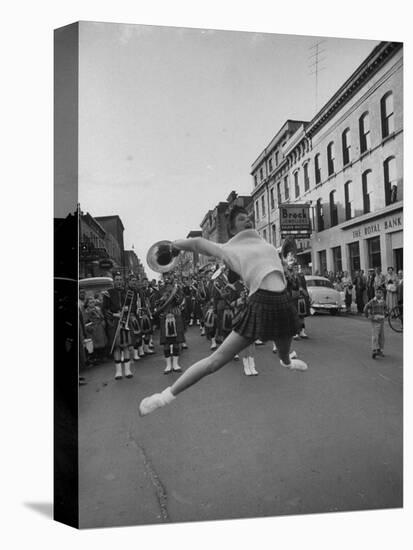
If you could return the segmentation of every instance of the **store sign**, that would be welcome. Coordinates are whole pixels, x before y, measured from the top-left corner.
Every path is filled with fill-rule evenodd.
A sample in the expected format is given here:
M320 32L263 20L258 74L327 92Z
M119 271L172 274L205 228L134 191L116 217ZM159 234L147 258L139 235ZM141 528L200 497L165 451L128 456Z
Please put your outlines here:
M112 260L108 259L104 259L106 260L100 260L99 265L100 268L105 269L110 269L113 267L113 263Z
M307 234L311 234L311 223L309 210L310 206L307 204L283 204L279 206L280 214L280 228L281 232L298 231L306 232Z
M401 214L390 216L382 220L377 221L373 223L366 224L357 229L352 231L353 237L354 239L363 238L368 238L372 236L382 233L390 232L399 230L403 230L403 214Z

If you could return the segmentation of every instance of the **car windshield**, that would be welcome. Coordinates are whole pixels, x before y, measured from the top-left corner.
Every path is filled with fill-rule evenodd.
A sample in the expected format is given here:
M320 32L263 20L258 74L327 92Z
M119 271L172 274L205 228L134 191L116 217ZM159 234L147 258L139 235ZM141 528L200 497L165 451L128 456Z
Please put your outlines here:
M318 279L310 279L306 281L307 286L314 287L321 287L334 288L333 285L330 281L326 280Z

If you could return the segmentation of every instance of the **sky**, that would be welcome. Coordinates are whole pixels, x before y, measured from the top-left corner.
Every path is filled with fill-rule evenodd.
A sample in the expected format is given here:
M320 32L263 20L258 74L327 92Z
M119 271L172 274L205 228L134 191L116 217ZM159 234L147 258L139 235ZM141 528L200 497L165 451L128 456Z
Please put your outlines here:
M253 186L250 170L253 162L287 119L310 120L376 46L376 41L149 26L86 22L80 24L79 65L79 199L82 210L94 216L119 214L125 228L124 238L126 250L133 247L145 266L149 277L155 276L145 262L147 249L158 240L183 238L192 230L198 230L205 214L234 190L241 194L250 194ZM314 46L318 41L320 52L317 110L314 68Z

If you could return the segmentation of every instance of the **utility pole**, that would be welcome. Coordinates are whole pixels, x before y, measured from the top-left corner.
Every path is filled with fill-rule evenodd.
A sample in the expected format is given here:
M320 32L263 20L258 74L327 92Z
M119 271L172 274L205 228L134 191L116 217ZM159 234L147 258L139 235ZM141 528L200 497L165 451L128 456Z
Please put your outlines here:
M308 73L311 75L315 75L315 112L319 111L318 110L318 94L319 76L319 72L325 70L325 67L319 66L325 61L326 57L320 57L321 54L325 53L325 50L320 47L327 40L320 40L308 49L312 52L308 59L309 61L309 67L312 72Z

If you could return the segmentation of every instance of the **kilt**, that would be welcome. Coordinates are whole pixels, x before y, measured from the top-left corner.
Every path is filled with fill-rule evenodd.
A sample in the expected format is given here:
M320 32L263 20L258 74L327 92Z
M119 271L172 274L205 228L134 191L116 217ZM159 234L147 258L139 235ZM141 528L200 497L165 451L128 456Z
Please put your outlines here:
M116 339L115 346L116 347L126 348L132 345L132 339L130 330L121 329ZM116 333L117 326L117 322L109 324L108 322L107 329L108 344L110 348Z
M166 324L167 314L160 314L160 345L165 345L172 344L181 343L185 342L184 329L184 324L182 315L174 312L176 331L176 336L172 337L167 337Z
M286 338L294 336L299 330L301 325L292 298L288 295L286 291L276 292L260 289L248 298L247 305L239 319L234 325L233 330L242 336L250 340L254 340L259 339L263 341L274 340L278 338Z

